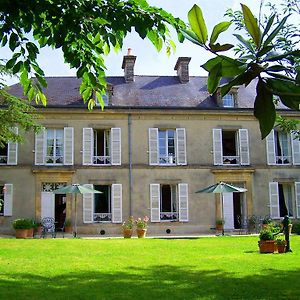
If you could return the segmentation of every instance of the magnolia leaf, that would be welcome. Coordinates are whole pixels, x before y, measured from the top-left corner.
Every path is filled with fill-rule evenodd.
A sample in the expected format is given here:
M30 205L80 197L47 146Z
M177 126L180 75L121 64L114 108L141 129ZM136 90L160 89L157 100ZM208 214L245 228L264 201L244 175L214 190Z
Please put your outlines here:
M222 22L214 26L210 39L210 44L214 44L220 34L221 33L227 30L231 24L231 22Z
M262 35L262 40L264 37L265 36L266 36L270 29L274 21L275 15L274 13L268 20L267 24Z
M227 51L233 48L235 46L231 44L225 44L221 45L218 43L216 44L209 44L209 46L212 52L218 52Z
M270 132L273 128L276 118L276 113L275 106L273 102L273 94L271 93L262 79L259 79L256 88L257 95L256 96L254 106L254 116L258 119L261 133L261 138L264 139Z
M255 51L250 41L247 40L240 35L238 34L232 34L248 49L251 53L255 53Z
M196 34L195 33L191 31L186 29L182 29L181 31L184 37L186 38L195 44L200 45L198 46L202 46L203 45L199 40Z
M268 37L264 43L263 45L265 46L269 44L275 37L283 27L286 22L286 21L288 17L289 16L287 16L282 19L282 20L279 24Z
M246 5L242 4L241 3L242 8L245 25L248 32L251 36L257 48L259 48L261 43L261 33L256 19L253 15L250 9Z
M220 62L213 67L209 73L207 85L209 93L212 94L215 92L219 85L220 80L222 77L222 65Z
M188 13L188 19L192 30L197 36L200 42L200 43L205 44L208 39L207 27L206 26L203 16L202 11L198 5L197 7L196 3Z

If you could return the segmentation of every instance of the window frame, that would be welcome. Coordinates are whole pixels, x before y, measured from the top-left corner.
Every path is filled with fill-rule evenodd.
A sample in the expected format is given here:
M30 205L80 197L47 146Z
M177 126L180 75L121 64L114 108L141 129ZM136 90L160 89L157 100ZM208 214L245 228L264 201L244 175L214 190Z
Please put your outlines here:
M45 165L60 165L58 166L64 165L64 154L65 156L64 141L65 138L64 133L64 128L48 128L46 129L45 140ZM53 145L52 146L53 150L53 154L52 156L48 155L48 148L49 150L48 142L49 140L53 141ZM57 143L59 140L60 139L61 141L61 146L58 148L61 148L62 154L63 155L57 156ZM53 138L51 139L48 138L48 133L53 131ZM60 157L62 161L61 163L54 162L54 157L56 161L58 158L56 157ZM58 132L59 130L62 134L62 136L63 137L57 138ZM51 157L53 158L53 162L47 162Z

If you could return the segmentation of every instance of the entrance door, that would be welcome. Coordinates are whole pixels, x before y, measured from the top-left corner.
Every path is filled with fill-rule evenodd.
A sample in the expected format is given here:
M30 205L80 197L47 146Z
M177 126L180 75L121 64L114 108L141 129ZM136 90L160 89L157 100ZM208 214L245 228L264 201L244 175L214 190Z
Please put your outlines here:
M54 198L55 200L54 194L51 192L42 192L41 195L41 219L45 218L46 217L50 217L55 218L55 203Z
M55 194L55 224L56 230L59 229L63 228L66 216L66 195L64 194Z
M225 222L224 225L224 229L230 230L234 229L234 218L233 199L233 193L224 193L223 196L223 218Z

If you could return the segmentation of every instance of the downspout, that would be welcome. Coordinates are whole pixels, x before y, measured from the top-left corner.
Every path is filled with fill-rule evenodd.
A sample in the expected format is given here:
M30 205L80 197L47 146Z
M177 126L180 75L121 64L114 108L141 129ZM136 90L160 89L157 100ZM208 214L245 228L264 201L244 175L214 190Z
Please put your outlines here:
M132 209L132 186L133 182L132 177L132 138L131 133L132 117L130 112L128 115L128 144L129 162L129 208L130 216L134 215L133 214Z

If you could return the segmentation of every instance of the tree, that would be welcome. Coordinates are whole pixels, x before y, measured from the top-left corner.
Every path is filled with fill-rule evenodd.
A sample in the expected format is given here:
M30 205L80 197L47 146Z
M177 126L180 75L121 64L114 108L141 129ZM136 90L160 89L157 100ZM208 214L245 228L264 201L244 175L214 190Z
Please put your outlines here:
M236 25L236 30L245 30L246 35L233 34L238 40L238 44L235 49L238 57L234 59L220 53L231 49L235 46L231 44L218 44L217 40L220 34L228 29L232 22L221 22L215 26L209 39L205 22L200 7L194 5L188 14L190 28L183 31L184 36L194 43L215 54L215 57L207 61L202 67L209 73L208 82L208 89L210 93L214 93L219 87L222 96L228 93L234 85L247 85L254 80L257 80L256 91L256 96L254 106L254 114L259 122L262 139L266 137L273 127L276 119L276 112L274 100L274 96L286 106L292 109L299 110L300 98L300 71L299 66L300 50L296 48L299 44L299 39L291 43L286 43L291 36L297 38L295 27L286 24L291 12L294 8L298 14L299 12L296 0L293 7L290 2L286 1L286 9L284 12L284 16L280 14L271 5L271 15L267 16L265 14L262 22L255 18L250 9L246 5L241 4L242 12L227 12L227 15L231 16L232 20ZM230 78L229 82L220 87L220 81L222 77ZM285 123L279 119L286 128L293 125Z
M104 103L101 95L106 94L104 55L109 53L112 48L118 51L122 46L123 40L128 32L134 29L142 39L148 38L159 51L165 42L169 53L175 46L174 42L170 39L169 26L176 28L180 34L179 29L185 26L183 22L162 9L149 6L146 0L41 0L37 1L27 0L15 0L12 6L11 0L2 0L0 4L0 42L2 46L8 45L13 54L11 59L7 61L6 66L7 70L11 70L13 74L20 74L20 82L24 89L24 93L29 99L46 104L46 98L41 89L47 86L43 71L38 64L37 59L40 48L47 46L62 49L65 61L73 68L77 68L77 77L82 79L80 90L83 99L91 109L95 104L94 95L103 108ZM32 33L33 41L28 38L28 33ZM31 80L32 75L37 81Z

